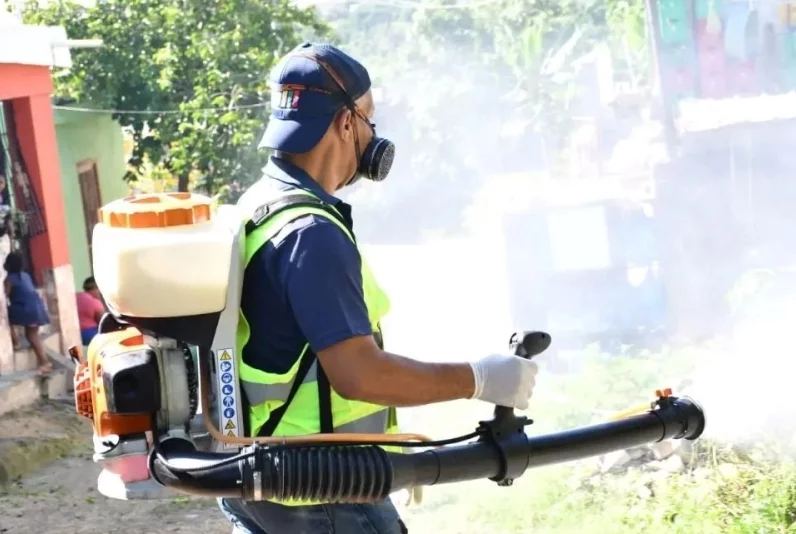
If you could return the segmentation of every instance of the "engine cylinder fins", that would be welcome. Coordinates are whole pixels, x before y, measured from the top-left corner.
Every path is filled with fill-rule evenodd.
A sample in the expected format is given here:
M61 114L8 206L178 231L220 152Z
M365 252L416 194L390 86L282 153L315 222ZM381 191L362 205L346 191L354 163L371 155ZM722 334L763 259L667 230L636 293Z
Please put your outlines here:
M188 387L190 411L190 415L189 420L192 420L196 415L198 408L198 394L199 384L197 367L189 347L184 342L181 346L183 351L185 367L186 367L186 378L188 383Z

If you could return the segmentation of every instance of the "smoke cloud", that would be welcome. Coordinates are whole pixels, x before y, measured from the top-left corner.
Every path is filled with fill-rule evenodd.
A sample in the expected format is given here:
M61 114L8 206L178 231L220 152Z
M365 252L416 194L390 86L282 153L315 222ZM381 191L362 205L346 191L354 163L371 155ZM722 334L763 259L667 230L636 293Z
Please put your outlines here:
M792 198L796 189L788 184L787 140L795 135L765 122L728 126L730 103L723 113L716 105L685 105L689 127L713 130L689 135L671 161L665 162L664 129L654 99L637 86L639 73L618 73L611 58L618 53L609 42L596 47L591 54L568 57L576 93L567 112L574 133L564 145L553 146L528 107L518 112L516 78L499 68L485 73L482 63L455 49L457 26L439 29L438 41L451 43L446 62L420 57L401 58L400 68L383 68L368 43L350 42L346 50L363 60L374 76L377 132L397 143L395 168L385 183L360 183L342 195L354 205L355 224L370 265L392 298L393 309L384 326L390 350L429 361L471 359L506 350L509 336L515 329L545 329L553 335L553 348L539 359L545 369L541 378L582 374L589 345L598 343L609 368L619 359L642 360L652 353L675 352L699 345L677 369L664 358L650 359L651 375L660 374L660 386L677 385L704 405L708 419L706 436L733 442L768 439L790 444L795 411L787 395L795 368L791 336L796 307L782 305L794 299L796 286L733 298L747 273L754 268L779 269L788 263L790 242L782 229L793 225ZM602 406L591 391L560 391L541 385L539 395L592 403L582 409L603 414L617 406ZM647 399L651 392L642 388L625 400L631 405ZM602 385L607 393L618 386L609 380ZM432 88L421 83L428 79L439 80Z

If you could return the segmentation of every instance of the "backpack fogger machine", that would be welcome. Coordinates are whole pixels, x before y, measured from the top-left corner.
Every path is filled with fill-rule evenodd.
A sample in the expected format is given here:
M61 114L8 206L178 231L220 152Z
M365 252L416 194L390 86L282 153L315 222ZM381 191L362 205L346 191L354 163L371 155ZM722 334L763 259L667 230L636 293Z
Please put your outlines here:
M108 497L120 499L153 499L171 496L174 492L251 500L297 500L310 503L360 503L380 501L393 492L415 487L487 478L506 487L530 468L578 459L667 439L698 439L705 425L703 410L693 399L673 397L669 390L660 390L644 409L630 411L609 422L548 435L527 436L525 429L533 421L507 407L495 407L493 418L481 422L467 435L435 441L418 434L365 435L336 433L294 437L247 437L247 405L237 374L241 355L236 340L244 260L245 218L237 206L213 206L209 198L189 192L131 196L103 206L93 236L94 276L109 308L84 356L76 346L69 351L77 364L75 376L76 411L93 422L94 460L102 466L97 489ZM510 347L518 356L531 358L548 348L551 336L542 332L519 332L510 337ZM299 199L261 206L256 213L260 221L291 207Z

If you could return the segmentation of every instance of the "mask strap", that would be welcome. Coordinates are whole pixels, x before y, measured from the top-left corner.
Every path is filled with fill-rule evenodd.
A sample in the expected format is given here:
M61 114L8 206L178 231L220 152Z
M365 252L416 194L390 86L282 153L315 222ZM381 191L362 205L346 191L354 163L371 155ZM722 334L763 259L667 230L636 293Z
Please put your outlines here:
M322 67L332 79L339 88L344 98L346 107L350 110L355 117L358 117L370 125L370 121L365 117L348 92L342 79L332 67L312 53L298 51L293 53L295 55L305 57L314 61ZM357 128L354 124L354 134L356 162L358 166L362 156ZM345 185L351 184L356 178L358 171L357 167L352 178Z

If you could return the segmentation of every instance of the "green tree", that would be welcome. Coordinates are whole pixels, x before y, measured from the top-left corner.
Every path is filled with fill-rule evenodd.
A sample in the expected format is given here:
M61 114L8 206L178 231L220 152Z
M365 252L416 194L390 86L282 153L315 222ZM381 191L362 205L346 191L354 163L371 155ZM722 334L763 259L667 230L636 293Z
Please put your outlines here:
M375 4L345 3L324 12L342 43L368 67L376 85L383 87L388 100L378 105L390 123L384 125L399 142L400 179L405 186L389 190L389 205L399 211L411 211L417 227L443 224L449 228L458 226L459 216L473 193L491 172L498 172L507 162L517 170L534 170L556 158L572 130L572 120L579 97L579 77L587 59L599 43L606 43L618 72L643 72L646 49L643 0L471 0L467 4L443 0L383 0ZM393 211L384 209L387 199L370 199L374 218L395 219ZM429 190L445 187L445 206ZM522 132L509 138L500 135L510 125ZM638 75L633 81L643 83ZM429 217L419 222L417 216Z
M259 177L258 170L265 154L256 150L257 137L267 120L267 73L280 56L306 38L328 36L329 30L313 9L300 9L288 0L265 2L257 0L109 0L87 7L68 1L51 2L41 7L34 1L27 5L23 15L28 23L63 25L71 39L102 39L105 45L99 49L73 50L73 68L64 76L56 78L56 93L83 104L138 113L119 113L114 116L132 131L135 143L126 180L136 180L148 162L177 178L179 190L187 190L190 177L197 176L198 187L212 194L230 184L246 184Z

